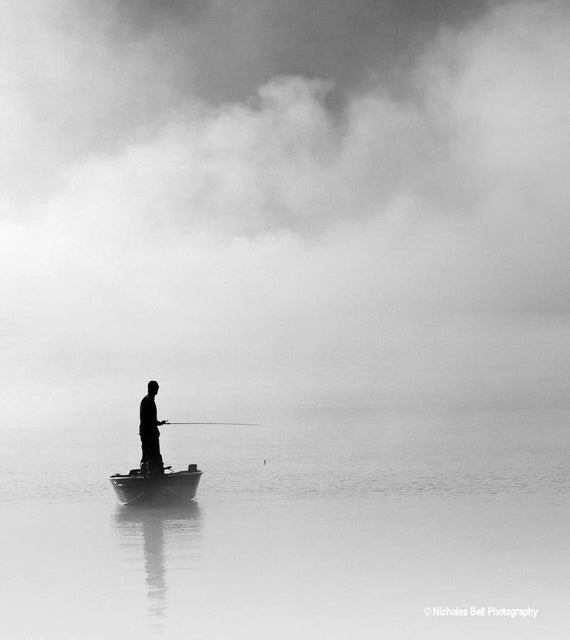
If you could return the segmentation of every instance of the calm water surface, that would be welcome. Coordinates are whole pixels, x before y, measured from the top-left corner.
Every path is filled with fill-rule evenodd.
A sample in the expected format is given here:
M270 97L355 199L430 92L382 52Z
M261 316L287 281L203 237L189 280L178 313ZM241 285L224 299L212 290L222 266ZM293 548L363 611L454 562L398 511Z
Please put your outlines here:
M116 506L107 475L137 466L136 425L102 428L84 424L48 430L25 428L0 430L0 441L6 462L1 473L2 557L1 605L3 630L12 638L175 638L194 635L203 638L565 638L570 600L568 543L569 525L567 415L557 412L447 416L390 416L370 424L268 425L262 428L163 429L162 445L165 460L179 469L194 461L205 471L196 501L189 506L160 509L129 509ZM432 607L463 608L538 608L537 619L481 616L434 616Z

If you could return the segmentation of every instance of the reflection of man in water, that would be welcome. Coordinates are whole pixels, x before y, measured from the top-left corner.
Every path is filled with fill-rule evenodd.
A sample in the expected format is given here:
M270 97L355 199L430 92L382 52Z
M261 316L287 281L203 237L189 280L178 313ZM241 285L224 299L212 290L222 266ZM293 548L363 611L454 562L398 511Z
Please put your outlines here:
M148 383L148 394L142 399L140 407L140 426L139 433L141 438L142 448L141 470L145 473L163 473L163 463L160 451L159 439L160 433L157 427L166 423L166 421L158 421L156 405L154 399L158 392L159 386L155 380Z

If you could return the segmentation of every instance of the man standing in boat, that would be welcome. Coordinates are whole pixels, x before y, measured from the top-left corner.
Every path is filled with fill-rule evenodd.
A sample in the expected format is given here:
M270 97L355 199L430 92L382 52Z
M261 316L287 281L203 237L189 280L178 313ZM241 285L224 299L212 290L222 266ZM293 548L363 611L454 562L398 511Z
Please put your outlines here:
M141 471L145 474L149 473L156 474L163 474L163 463L160 451L159 439L160 435L158 426L165 424L165 420L157 421L157 410L155 402L155 397L158 393L159 387L158 383L153 380L148 383L148 393L142 400L140 406L140 427L139 432L141 440L142 448Z

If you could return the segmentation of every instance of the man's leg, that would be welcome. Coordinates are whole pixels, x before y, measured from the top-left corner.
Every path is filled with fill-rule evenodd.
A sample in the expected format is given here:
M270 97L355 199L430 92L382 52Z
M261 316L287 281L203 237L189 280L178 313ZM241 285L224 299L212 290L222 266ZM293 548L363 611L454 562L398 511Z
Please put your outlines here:
M161 456L159 443L158 439L152 441L152 443L149 448L149 454L150 472L157 474L163 474L163 461Z
M150 471L151 449L148 442L148 441L141 438L142 458L141 456L140 466L141 472L146 476Z

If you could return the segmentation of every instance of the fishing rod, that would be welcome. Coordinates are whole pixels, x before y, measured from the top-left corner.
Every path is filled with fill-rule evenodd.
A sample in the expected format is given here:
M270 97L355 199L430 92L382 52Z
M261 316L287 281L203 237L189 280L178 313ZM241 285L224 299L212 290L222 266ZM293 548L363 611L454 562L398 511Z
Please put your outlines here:
M173 422L167 421L163 424L168 425L220 425L243 426L260 426L260 424L254 423L227 422Z

